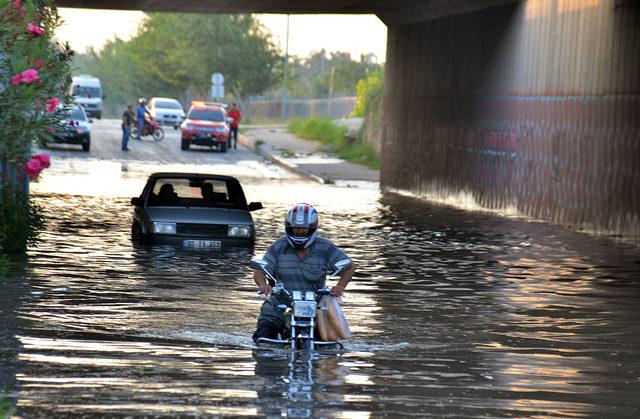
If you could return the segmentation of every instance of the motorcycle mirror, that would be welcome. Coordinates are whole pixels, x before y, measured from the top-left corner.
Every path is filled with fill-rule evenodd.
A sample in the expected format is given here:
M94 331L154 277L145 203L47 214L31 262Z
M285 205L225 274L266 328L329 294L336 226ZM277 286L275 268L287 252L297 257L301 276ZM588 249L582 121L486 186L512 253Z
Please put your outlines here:
M251 268L261 270L266 276L267 280L271 286L276 286L276 280L266 268L268 266L268 262L262 258L256 257L252 257L249 264Z
M331 276L336 276L345 271L349 269L352 265L352 260L350 259L344 259L335 263L336 270L335 270Z
M265 260L261 258L257 257L252 257L249 264L251 268L256 269L262 269L260 270L266 269L267 264L269 263Z

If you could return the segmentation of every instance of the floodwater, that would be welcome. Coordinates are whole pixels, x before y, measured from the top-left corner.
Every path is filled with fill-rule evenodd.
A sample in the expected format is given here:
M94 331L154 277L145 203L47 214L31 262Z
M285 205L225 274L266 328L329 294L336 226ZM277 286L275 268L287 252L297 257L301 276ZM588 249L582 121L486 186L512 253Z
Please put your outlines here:
M52 172L31 190L49 220L40 245L30 250L28 258L1 287L0 413L24 417L194 417L229 416L350 417L412 416L569 417L640 417L640 251L635 248L542 224L435 206L397 195L380 193L375 186L321 185L279 177L240 176L249 201L262 201L266 209L253 213L259 232L255 249L226 252L187 251L169 246L135 247L130 241L131 208L128 200L141 189L145 178L134 173L116 177L101 192L88 187L116 163L110 162L100 169L66 177ZM260 255L283 230L282 215L292 203L304 200L314 203L321 213L321 233L343 247L359 266L342 304L353 334L342 352L300 353L293 360L286 351L255 349L250 338L262 299L257 297L247 262L254 253Z

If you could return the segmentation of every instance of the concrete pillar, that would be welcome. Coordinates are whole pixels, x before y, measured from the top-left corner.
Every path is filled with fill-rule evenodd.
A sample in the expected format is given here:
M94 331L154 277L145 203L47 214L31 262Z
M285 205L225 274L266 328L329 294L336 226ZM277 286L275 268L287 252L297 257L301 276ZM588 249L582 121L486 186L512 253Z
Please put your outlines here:
M616 235L635 242L640 240L640 2L628 0L529 0L524 2L426 22L389 27L384 104L381 183L383 188L409 191L430 199L472 208L482 208L527 216L598 233Z

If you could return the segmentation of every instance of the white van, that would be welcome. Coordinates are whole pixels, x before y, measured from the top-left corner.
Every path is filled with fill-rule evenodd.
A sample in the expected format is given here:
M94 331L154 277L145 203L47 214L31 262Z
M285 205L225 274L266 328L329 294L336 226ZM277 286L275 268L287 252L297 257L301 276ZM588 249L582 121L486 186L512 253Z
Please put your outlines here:
M83 107L87 116L101 119L102 115L102 101L105 97L102 93L101 84L98 78L88 75L82 75L72 78L71 86L72 90L73 101L77 104Z

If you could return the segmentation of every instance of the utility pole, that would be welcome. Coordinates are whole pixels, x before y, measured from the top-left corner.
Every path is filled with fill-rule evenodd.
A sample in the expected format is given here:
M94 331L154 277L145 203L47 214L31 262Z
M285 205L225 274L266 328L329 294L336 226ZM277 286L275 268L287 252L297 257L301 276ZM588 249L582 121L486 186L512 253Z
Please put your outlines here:
M287 75L288 54L289 38L289 15L287 14L286 36L285 49L285 54L283 64L283 87L282 110L281 117L284 122L288 119L288 104Z
M332 104L333 89L334 81L335 67L331 67L330 78L329 92L328 109L328 117L331 118Z

